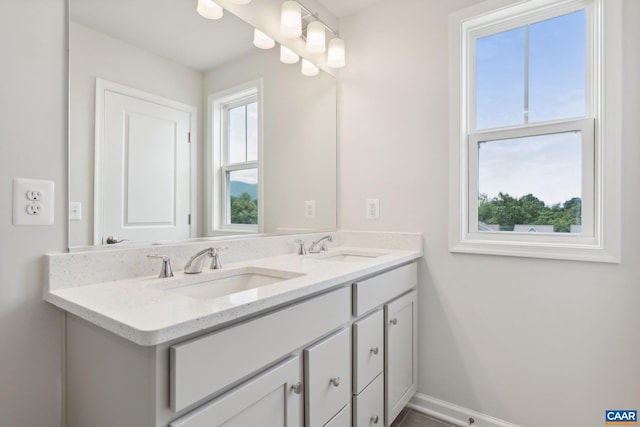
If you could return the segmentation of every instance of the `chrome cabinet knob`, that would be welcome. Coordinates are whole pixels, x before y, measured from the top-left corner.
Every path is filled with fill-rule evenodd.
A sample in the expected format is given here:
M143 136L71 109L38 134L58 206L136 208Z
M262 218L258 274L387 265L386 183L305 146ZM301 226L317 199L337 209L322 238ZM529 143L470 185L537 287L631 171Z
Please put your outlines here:
M340 385L341 381L340 377L335 377L330 380L330 383L336 387L338 387Z
M371 417L371 421L373 424L377 424L379 420L379 416L377 415L375 415Z
M377 346L370 348L370 353L375 354L373 355L377 355L379 352L379 347Z
M303 386L302 382L299 382L291 386L291 390L296 394L301 394L303 390Z
M396 325L397 323L397 318L393 318L390 320L390 324L392 325Z

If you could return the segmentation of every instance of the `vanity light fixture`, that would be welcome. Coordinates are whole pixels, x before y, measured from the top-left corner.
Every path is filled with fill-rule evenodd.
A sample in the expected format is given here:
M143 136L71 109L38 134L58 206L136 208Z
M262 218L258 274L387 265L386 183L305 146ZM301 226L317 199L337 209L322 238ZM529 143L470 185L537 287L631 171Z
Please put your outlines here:
M322 53L326 51L326 42L325 25L320 21L314 21L309 23L307 27L306 38L306 47L308 52L313 53Z
M275 45L275 41L269 37L264 33L257 29L254 29L254 35L253 44L257 47L261 49L272 49Z
M280 61L286 64L293 64L297 63L300 59L300 58L297 54L287 47L281 44L280 49Z
M345 46L344 40L338 37L337 37L330 40L329 43L327 58L327 65L332 68L340 68L344 67L346 63Z
M341 68L345 66L346 62L346 52L344 40L340 38L337 31L333 29L320 19L318 14L313 12L297 0L289 0L282 3L281 14L281 34L286 37L291 38L301 37L305 41L307 52L314 54L320 54L327 51L327 32L329 32L331 38L328 45L327 65L332 68ZM283 54L281 50L281 61L287 63L283 58Z
M305 76L314 77L312 76L317 76L319 73L319 68L315 65L309 61L305 59L302 59L301 73Z
M290 0L283 3L281 7L281 16L280 29L281 35L287 38L296 38L302 36L302 12L301 5L296 1Z
M218 19L222 18L223 14L223 8L212 0L198 0L197 5L197 12L203 17L209 19Z

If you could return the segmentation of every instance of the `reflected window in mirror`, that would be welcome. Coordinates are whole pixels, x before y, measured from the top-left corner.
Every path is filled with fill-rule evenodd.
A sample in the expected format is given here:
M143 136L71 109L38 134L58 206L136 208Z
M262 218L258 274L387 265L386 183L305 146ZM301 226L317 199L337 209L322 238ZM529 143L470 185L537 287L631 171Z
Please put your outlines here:
M261 218L259 206L262 184L260 178L260 117L259 84L251 83L229 91L219 96L213 95L212 121L213 125L213 151L212 198L214 202L213 217L213 232L231 230L251 232L260 231Z

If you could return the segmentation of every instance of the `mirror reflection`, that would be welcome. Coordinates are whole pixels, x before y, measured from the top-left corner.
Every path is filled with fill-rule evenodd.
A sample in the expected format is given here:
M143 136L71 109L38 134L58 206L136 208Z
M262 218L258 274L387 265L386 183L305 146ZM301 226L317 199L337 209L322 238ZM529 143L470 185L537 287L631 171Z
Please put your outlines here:
M70 0L69 46L70 66L70 128L69 132L70 172L69 200L71 209L69 247L74 248L120 241L124 244L165 242L195 238L241 235L249 233L284 233L335 229L336 223L336 79L323 72L312 78L300 74L300 64L286 65L279 61L279 49L263 50L253 47L253 28L227 11L221 20L204 19L195 11L195 2L168 0Z

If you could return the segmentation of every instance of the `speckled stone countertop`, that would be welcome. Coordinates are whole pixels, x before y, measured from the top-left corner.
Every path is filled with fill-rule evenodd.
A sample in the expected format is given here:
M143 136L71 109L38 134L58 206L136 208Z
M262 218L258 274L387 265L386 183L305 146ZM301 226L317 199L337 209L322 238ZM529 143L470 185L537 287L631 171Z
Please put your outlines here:
M158 260L146 261L146 254L153 252L186 251L193 254L201 247L211 246L211 242L190 245L188 249L176 246L126 249L100 253L49 254L49 282L43 299L62 309L140 345L149 346L164 343L199 331L218 326L340 286L353 280L410 262L422 256L421 235L410 233L383 233L337 232L329 252L300 256L293 254L289 246L286 255L274 247L275 255L268 256L268 248L243 256L228 257L231 262L225 262L225 255L232 253L233 247L222 253L224 268L220 270L203 269L203 273L188 275L177 269L173 278L158 278L156 274L122 278L122 272L116 270L111 278L102 271L92 274L92 262L101 260L107 264L121 262L123 270L131 270L131 266L121 260L131 258L133 264L143 259L159 270ZM213 298L197 298L173 291L178 288L248 271L258 273L283 272L288 278L274 283ZM369 256L353 262L334 261L327 257L340 253L361 254ZM249 244L241 239L223 243L240 248ZM282 245L281 237L263 237L259 244L265 244L265 240L274 239L274 245ZM287 243L294 238L316 239L317 235L287 236Z

